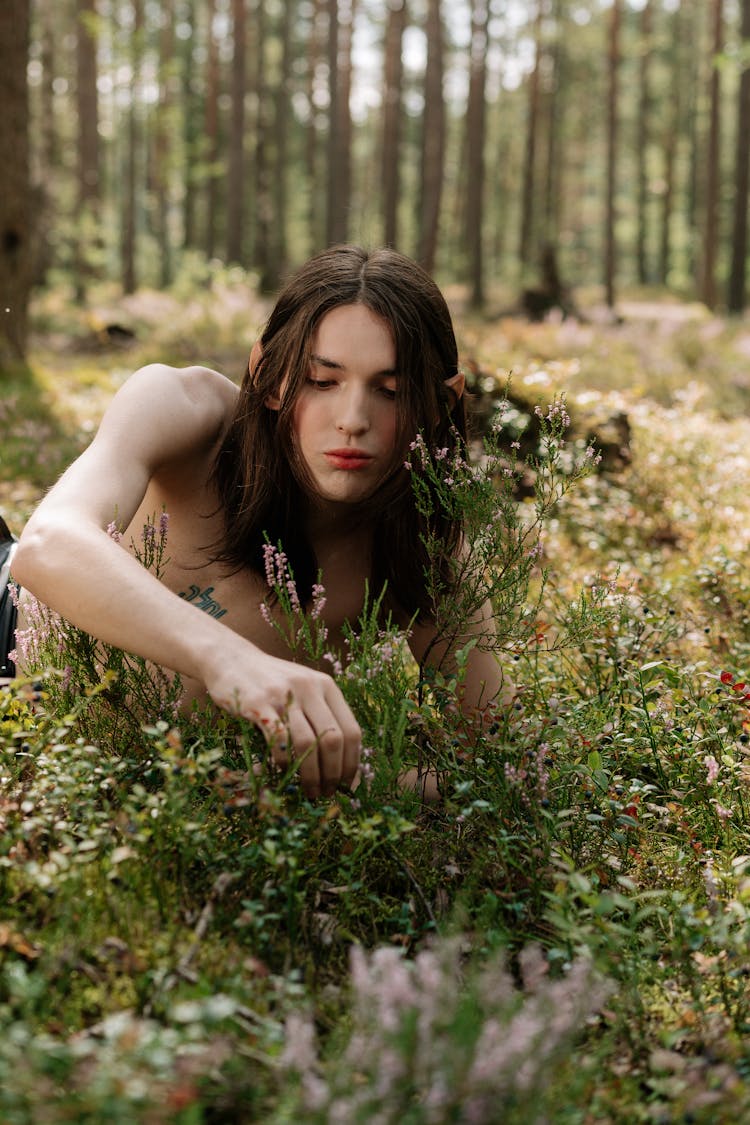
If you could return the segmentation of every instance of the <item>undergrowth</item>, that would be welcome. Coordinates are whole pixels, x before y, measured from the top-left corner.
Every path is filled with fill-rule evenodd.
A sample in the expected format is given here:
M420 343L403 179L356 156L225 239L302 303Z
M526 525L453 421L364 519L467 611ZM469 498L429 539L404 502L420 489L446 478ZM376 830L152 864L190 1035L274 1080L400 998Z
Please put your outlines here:
M727 421L702 441L688 403L633 411L634 463L617 477L593 474L595 454L568 435L564 404L542 410L542 438L533 452L534 495L517 499L528 472L500 410L481 464L452 464L416 443L410 459L420 504L459 504L470 519L459 597L439 603L440 630L450 638L488 589L496 603L498 632L479 641L496 649L514 696L471 724L455 705L463 664L431 674L413 664L403 637L371 596L345 651L327 661L363 727L366 750L360 785L327 800L306 800L293 771L274 770L254 729L228 716L178 714L179 683L39 612L30 637L40 675L0 693L0 884L0 1119L15 1122L439 1122L736 1122L749 1115L750 1025L746 984L750 968L750 650L750 589L742 562L742 483L720 457L743 431ZM269 544L269 562L284 628L302 653L326 658L321 615L284 600L293 580L279 547ZM168 526L157 514L138 551L157 572L168 546ZM408 769L435 774L441 800L427 805L401 783ZM691 465L702 458L712 491L697 489ZM680 453L667 438L682 423L690 441Z

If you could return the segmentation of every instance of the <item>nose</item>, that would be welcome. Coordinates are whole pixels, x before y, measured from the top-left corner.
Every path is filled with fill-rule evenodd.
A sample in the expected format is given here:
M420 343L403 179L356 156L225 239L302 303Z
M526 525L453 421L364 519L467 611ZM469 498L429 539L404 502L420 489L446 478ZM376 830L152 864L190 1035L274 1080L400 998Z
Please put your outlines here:
M339 411L336 425L338 430L345 434L355 436L365 433L370 427L369 412L367 408L367 396L361 388L353 388L341 394L339 400Z

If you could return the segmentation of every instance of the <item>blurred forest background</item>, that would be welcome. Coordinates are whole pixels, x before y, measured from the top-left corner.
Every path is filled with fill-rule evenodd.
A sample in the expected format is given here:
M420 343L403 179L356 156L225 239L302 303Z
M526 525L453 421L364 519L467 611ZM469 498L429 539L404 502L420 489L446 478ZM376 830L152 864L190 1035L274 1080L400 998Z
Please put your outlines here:
M347 240L393 245L422 261L444 283L463 283L473 308L486 308L498 279L519 293L528 285L597 285L611 308L623 286L654 286L731 313L745 308L750 121L750 0L4 0L0 7L0 229L0 286L5 354L25 350L28 295L33 287L67 282L81 305L93 284L115 279L126 294L141 286L167 288L182 270L215 260L251 271L261 292L273 292L286 271L326 244Z

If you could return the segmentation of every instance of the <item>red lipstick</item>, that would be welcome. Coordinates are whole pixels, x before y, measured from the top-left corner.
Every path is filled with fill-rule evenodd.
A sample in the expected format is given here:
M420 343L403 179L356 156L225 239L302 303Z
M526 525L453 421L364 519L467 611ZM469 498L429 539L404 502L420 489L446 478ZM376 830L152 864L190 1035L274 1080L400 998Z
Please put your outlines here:
M349 447L326 451L325 456L329 463L337 469L352 470L362 469L368 466L372 459L371 455L362 450Z

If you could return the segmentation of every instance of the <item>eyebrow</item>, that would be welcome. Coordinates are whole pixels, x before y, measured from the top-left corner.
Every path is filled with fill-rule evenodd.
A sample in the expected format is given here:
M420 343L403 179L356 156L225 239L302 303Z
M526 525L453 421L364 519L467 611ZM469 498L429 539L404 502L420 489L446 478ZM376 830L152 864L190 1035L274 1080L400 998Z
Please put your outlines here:
M315 363L326 368L336 370L345 370L345 365L323 356L313 353L310 359ZM374 377L395 377L399 374L395 368L389 368L374 373Z

